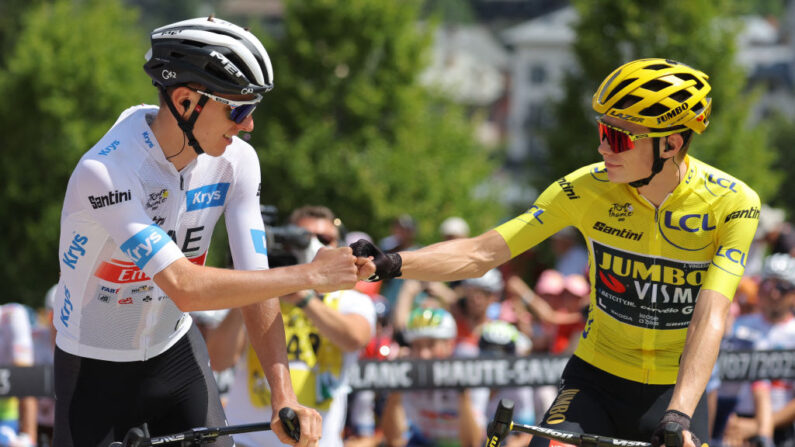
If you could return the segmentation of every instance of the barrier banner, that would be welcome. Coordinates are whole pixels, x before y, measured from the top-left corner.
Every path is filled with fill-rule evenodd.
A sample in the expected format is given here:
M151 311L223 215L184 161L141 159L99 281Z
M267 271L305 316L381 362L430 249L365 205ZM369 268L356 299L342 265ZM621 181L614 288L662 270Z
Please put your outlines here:
M563 370L568 360L569 356L532 355L524 357L502 357L456 358L437 360L408 359L388 361L360 361L352 366L348 373L350 387L354 390L411 390L484 387L495 388L526 386L557 385ZM771 379L795 379L795 350L771 350L767 351L722 351L717 361L722 381L732 382ZM53 376L52 365L28 367L0 367L0 397L11 396L51 396L53 392Z
M41 365L29 367L8 367L0 366L0 397L13 396L34 396L38 397L51 396L54 394L53 374L53 369L52 365Z

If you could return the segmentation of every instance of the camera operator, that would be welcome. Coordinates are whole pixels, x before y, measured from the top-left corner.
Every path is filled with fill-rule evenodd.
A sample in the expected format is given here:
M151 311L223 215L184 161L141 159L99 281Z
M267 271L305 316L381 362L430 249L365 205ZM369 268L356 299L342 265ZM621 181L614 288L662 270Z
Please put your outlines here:
M284 324L291 379L299 402L320 412L323 418L321 446L342 446L342 433L346 411L348 387L345 372L349 365L357 361L359 351L368 344L375 331L375 308L369 297L354 290L344 290L320 295L311 289L281 297L280 302ZM236 378L231 390L226 410L230 424L251 423L269 419L271 411L269 390L255 353L247 343L240 313L235 310L230 313L213 336L218 337L213 343L225 343L229 348L225 359L217 359L219 366L230 366L237 363ZM320 206L305 206L294 211L290 218L290 225L282 227L273 226L274 209L262 208L267 231L274 240L269 240L269 262L279 265L311 261L319 246L336 247L340 238L339 225L335 225L336 218L328 208ZM272 445L278 441L271 432L257 432L235 436L238 446Z

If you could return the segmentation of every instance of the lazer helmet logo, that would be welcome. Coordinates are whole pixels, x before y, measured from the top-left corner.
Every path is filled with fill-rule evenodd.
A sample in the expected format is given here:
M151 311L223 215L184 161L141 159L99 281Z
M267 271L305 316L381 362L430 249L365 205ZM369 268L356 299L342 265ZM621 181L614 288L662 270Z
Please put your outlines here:
M253 93L253 88L249 87L247 87L242 89L241 88L240 94L244 95Z
M164 80L175 79L176 79L177 75L176 72L165 69L161 72L161 76Z

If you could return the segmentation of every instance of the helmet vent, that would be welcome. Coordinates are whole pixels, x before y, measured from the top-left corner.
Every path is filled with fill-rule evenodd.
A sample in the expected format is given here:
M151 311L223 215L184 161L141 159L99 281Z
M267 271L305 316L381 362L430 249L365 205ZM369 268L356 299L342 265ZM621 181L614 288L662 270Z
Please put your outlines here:
M657 79L645 83L641 87L648 90L657 92L672 85L670 83Z
M693 97L691 93L684 90L680 90L680 91L674 93L670 95L671 98L681 103L685 102L685 101L691 97Z
M661 104L657 103L641 111L639 114L643 116L658 116L663 114L667 112L669 108Z
M645 69L650 70L662 70L671 68L671 66L663 64L655 64L647 66L646 65Z
M626 95L618 105L617 103L617 108L624 109L628 108L632 106L638 102L641 101L642 98L632 95Z
M626 79L618 84L614 89L612 89L605 100L605 102L609 101L614 95L620 91L629 84L637 80L638 79L632 78L634 79Z

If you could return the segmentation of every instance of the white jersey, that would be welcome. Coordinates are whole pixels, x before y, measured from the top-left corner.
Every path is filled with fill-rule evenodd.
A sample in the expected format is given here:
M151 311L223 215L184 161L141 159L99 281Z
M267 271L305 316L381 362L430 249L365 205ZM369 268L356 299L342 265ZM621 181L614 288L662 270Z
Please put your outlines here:
M59 256L61 274L54 302L54 323L57 330L56 346L73 355L111 361L142 361L163 353L188 331L191 321L151 279L156 274L178 259L185 257L197 264L204 263L215 224L224 212L235 268L255 271L268 268L264 228L259 211L260 174L258 157L252 147L236 137L221 156L200 155L180 171L166 159L149 125L158 108L144 105L127 109L106 135L82 157L70 178L62 211Z

